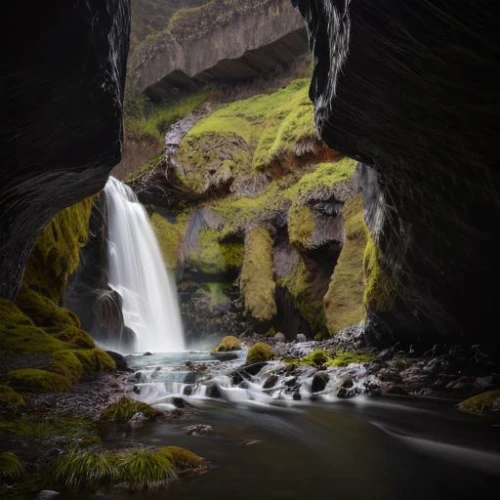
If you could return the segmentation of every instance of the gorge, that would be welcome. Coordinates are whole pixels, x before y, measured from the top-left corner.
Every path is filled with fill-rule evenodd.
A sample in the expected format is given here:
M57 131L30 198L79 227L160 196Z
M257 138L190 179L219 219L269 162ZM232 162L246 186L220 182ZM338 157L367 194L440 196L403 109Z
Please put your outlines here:
M59 1L33 7L33 21L25 19L21 6L9 5L6 17L27 27L4 61L3 102L8 118L2 125L3 164L0 203L0 494L4 498L197 498L311 498L335 493L339 498L496 498L499 480L500 343L495 329L499 271L497 263L500 175L497 165L498 21L486 3L377 0L105 0L97 2Z

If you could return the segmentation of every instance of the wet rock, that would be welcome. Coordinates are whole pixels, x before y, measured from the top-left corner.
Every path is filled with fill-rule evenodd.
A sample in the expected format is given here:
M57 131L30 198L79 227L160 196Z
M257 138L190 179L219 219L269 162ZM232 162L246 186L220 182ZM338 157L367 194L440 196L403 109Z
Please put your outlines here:
M408 393L406 389L401 385L395 384L391 384L384 390L385 394L396 395L408 395Z
M183 383L188 384L192 384L196 383L197 378L198 380L199 374L196 372L189 372L184 378Z
M130 369L126 360L124 356L116 352L112 351L106 351L113 359L115 362L117 370L122 371L130 371Z
M136 385L135 384L132 390L134 393L139 395L141 393L141 389L140 386Z
M284 385L287 387L294 387L297 383L298 378L294 376L284 381Z
M37 499L38 500L50 500L60 496L60 493L56 491L52 490L43 490L38 494Z
M330 378L327 372L323 371L316 373L313 378L311 386L311 390L313 393L318 392L320 392L324 390Z
M231 376L234 384L239 384L244 380L256 375L261 371L263 367L267 365L267 362L259 362L244 367L233 372L229 375Z
M264 383L263 388L264 389L269 389L275 386L277 383L279 379L279 377L275 374L273 374L268 377Z
M142 356L152 356L152 353L150 352L146 352L142 354L144 355Z
M186 385L183 390L183 394L187 396L191 396L193 392L194 386L192 385Z
M286 342L286 338L285 334L281 332L277 332L274 336L274 340L278 342Z
M197 424L196 425L192 425L186 428L185 430L187 435L197 436L200 435L212 435L214 431L212 425Z
M297 391L294 391L293 396L292 396L294 401L298 401L302 400L302 397L299 390L295 390Z
M474 382L474 389L486 391L485 390L493 389L495 386L492 376L487 376L483 377L477 377Z
M184 399L179 397L172 397L172 399L171 400L173 405L177 408L183 408L186 406L185 403Z
M229 361L235 359L237 359L240 353L240 351L212 351L210 354L211 356L220 361Z
M307 342L307 338L306 335L302 334L298 334L296 337L296 340L298 343Z
M433 359L423 367L423 371L427 373L433 374L437 374L442 372L446 370L448 364L441 358L436 358L434 359Z
M374 360L375 363L383 363L393 358L395 353L394 347L393 347L382 350L379 354L378 354Z
M210 398L219 399L222 397L222 396L218 387L216 384L212 384L207 387L206 395Z

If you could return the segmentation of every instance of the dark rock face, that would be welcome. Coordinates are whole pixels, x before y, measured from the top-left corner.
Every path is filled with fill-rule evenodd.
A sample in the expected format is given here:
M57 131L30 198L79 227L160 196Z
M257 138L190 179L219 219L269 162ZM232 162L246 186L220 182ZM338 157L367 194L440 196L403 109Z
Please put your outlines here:
M375 244L380 251L380 264L397 289L395 304L387 312L368 307L371 340L382 345L399 340L406 342L498 342L498 334L488 326L496 323L500 270L497 255L500 242L498 223L500 219L500 170L497 166L500 110L496 105L500 87L498 21L489 4L443 0L436 2L401 2L397 0L356 1L332 0L292 0L307 20L315 67L310 93L316 108L316 120L321 136L332 147L373 167L365 170L364 184L368 222Z
M5 18L13 25L23 26L23 33L4 55L2 66L2 108L7 119L3 121L0 136L2 152L0 199L0 296L13 299L16 295L26 261L35 238L41 229L59 210L98 191L104 184L110 169L120 160L122 144L122 106L129 33L130 16L128 0L102 0L98 2L87 2L80 0L58 0L48 3L34 3L26 16L26 5L14 2L6 6Z

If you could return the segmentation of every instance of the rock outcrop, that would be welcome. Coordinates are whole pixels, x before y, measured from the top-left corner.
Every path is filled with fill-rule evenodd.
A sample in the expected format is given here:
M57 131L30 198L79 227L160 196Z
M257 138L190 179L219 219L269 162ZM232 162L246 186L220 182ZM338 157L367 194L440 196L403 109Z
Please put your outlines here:
M144 39L134 51L130 66L130 77L138 89L151 97L171 97L174 90L190 88L210 82L229 82L254 79L274 72L277 67L286 67L294 63L297 57L307 51L307 36L300 17L287 0L249 0L242 2L231 0L212 0L197 8L178 10L169 20L167 26Z
M7 119L2 121L0 139L3 155L1 168L0 207L0 297L14 298L18 291L26 261L38 233L59 210L98 191L104 184L110 169L120 160L122 143L122 107L130 21L128 0L110 0L94 3L77 0L59 0L54 2L32 4L27 17L25 3L10 3L3 15L12 25L23 26L23 33L5 54L2 66L2 108Z
M490 327L497 322L500 272L498 264L500 205L500 171L498 164L499 109L496 105L500 87L498 21L489 4L444 0L433 2L300 0L293 0L307 21L315 68L310 92L316 106L316 120L321 136L332 147L373 167L366 171L364 183L368 224L373 242L367 264L371 271L368 286L372 292L366 294L371 339L384 345L399 340L407 343L426 342L499 343L498 334Z

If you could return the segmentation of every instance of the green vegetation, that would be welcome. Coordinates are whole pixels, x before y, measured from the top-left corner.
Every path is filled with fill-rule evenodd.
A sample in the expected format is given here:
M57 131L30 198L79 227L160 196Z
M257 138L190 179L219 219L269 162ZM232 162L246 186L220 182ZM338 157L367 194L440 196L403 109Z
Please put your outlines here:
M21 369L13 370L7 373L7 377L14 388L23 391L56 393L69 391L72 387L72 381L59 374L40 369L28 368L23 368Z
M183 238L188 222L186 217L179 218L175 223L169 221L158 213L154 213L151 218L151 222L157 236L167 268L172 269L176 269L178 265L179 253Z
M160 106L148 110L140 103L129 96L129 114L127 114L124 121L125 129L125 133L128 139L137 141L142 140L147 140L161 144L164 136L169 127L173 124L197 110L207 99L209 95L209 90L204 90L198 93L192 94L183 98L176 102L167 102Z
M245 251L240 278L240 289L244 299L245 309L253 318L261 322L271 321L277 312L274 294L275 292L275 287L272 256L273 242L269 233L264 227L258 227L248 231L245 241Z
M222 339L217 347L212 350L215 352L224 352L228 351L241 350L242 346L241 341L237 338L233 336L227 336Z
M22 476L24 471L24 467L22 461L18 458L16 454L9 452L0 452L0 481L9 480L7 481L15 480Z
M83 376L85 372L84 368L82 364L75 353L69 350L62 350L54 353L51 362L51 371L61 375L73 384L79 381Z
M340 367L347 366L352 363L362 364L371 362L375 358L375 354L370 352L365 352L363 353L351 351L337 351L333 359L330 363L331 366Z
M246 359L246 365L250 365L255 363L269 361L274 357L273 349L267 344L262 342L258 342L252 345L248 351Z
M477 395L462 401L458 406L461 410L480 415L496 411L497 415L500 411L500 390L492 390Z
M61 456L54 464L52 472L55 480L69 489L75 491L86 489L91 490L104 485L110 484L117 475L116 467L113 462L111 454L88 451L72 451Z
M198 269L206 274L218 274L237 269L241 267L243 260L243 244L236 241L224 241L225 233L207 228L205 228L200 231L196 248L191 251L188 256L188 260Z
M4 405L14 407L19 406L23 406L26 404L24 399L15 391L10 387L6 385L0 385L0 406Z
M327 363L330 359L324 350L316 349L299 360L299 364L305 364L310 365L314 367L321 367Z
M137 413L142 413L147 417L151 419L155 418L159 412L149 405L145 403L125 397L123 397L102 410L100 417L100 421L107 422L126 423Z
M294 80L284 88L269 94L263 94L222 106L205 118L199 121L188 133L181 143L178 155L184 172L181 179L187 187L196 192L204 192L212 186L218 186L227 182L235 176L253 178L256 171L262 170L271 163L287 154L294 154L299 140L315 140L316 136L312 106L308 96L308 79Z
M364 304L366 310L373 309L380 312L389 311L394 303L396 292L395 286L391 281L380 263L380 251L373 240L370 232L366 228L367 245L365 249L363 260L363 264L365 279Z
M112 357L100 348L94 348L92 349L81 349L73 351L76 356L84 368L85 373L91 373L103 371L111 371L116 369L116 364Z
M327 322L328 331L333 334L344 328L360 322L364 316L363 295L364 291L363 258L366 245L366 233L363 214L362 196L358 196L346 202L344 211L345 225L345 241L327 292L324 298L324 306Z
M169 457L166 453L154 452L144 449L137 449L124 452L118 455L116 465L118 474L117 479L121 483L128 489L141 491L142 490L158 490L164 488L171 482L178 478L173 464Z
M293 204L288 213L288 222L289 238L291 243L298 246L300 248L307 248L311 243L316 224L315 218L310 208L304 205L301 206Z

